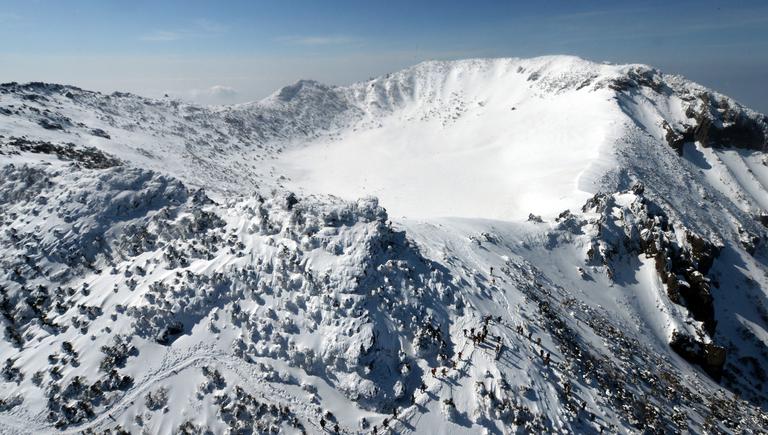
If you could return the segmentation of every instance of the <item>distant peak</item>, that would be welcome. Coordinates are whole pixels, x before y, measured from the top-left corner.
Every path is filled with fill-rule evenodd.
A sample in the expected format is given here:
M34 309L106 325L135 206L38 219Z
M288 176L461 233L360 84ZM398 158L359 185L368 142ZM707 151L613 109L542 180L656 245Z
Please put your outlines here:
M314 80L308 80L302 79L291 85L286 86L278 90L273 96L277 100L285 102L289 102L295 99L302 94L308 92L322 91L325 92L332 88Z

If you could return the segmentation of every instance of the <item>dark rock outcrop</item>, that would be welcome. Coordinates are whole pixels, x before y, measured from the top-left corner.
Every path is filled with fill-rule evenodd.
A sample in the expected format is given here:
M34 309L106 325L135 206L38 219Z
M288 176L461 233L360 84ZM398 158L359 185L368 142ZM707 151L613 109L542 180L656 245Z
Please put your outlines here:
M655 267L662 281L666 284L668 296L672 302L686 307L694 319L703 323L705 331L712 337L716 327L714 311L714 301L710 291L711 287L709 280L706 276L720 252L720 246L688 230L684 230L687 246L680 246L673 237L668 236L666 232L675 231L664 214L650 214L646 226L648 233L641 241L641 250L648 257L654 259Z
M692 129L687 129L680 131L675 130L667 121L662 121L662 127L665 131L665 139L670 147L672 147L677 152L678 156L683 154L683 145L686 143L690 143L695 141Z
M0 141L0 155L4 153L13 154L21 152L28 152L36 154L46 154L55 155L61 159L76 162L86 169L104 169L122 165L123 163L118 159L96 148L84 146L78 146L72 143L55 144L50 142L34 140L29 140L25 138L12 137L5 141Z
M91 134L95 136L100 137L107 139L111 139L110 135L105 131L103 129L97 128L93 128L95 129L91 129Z
M693 121L690 125L686 125L674 128L664 121L662 125L666 133L665 138L668 144L681 155L683 143L697 142L706 147L731 147L759 151L768 151L768 117L748 110L723 97L718 98L709 92L701 92L690 104L686 110L686 116Z
M670 343L670 347L677 353L687 360L700 366L714 379L718 381L722 378L723 370L726 358L726 349L711 343L703 343L686 334L674 330Z
M726 354L726 349L712 343L716 328L714 299L711 293L711 284L707 275L722 248L720 242L710 240L677 223L672 223L663 208L644 196L645 186L639 183L632 186L631 191L637 198L628 208L617 213L622 216L633 216L617 226L615 220L617 205L611 195L599 194L588 200L582 210L598 212L603 215L598 224L601 239L609 248L594 245L587 254L591 262L599 254L611 277L610 257L622 251L630 255L643 255L654 260L655 268L666 289L670 301L687 309L691 317L702 324L702 328L696 327L696 334L675 330L669 346L688 361L701 367L714 378L719 380L722 375ZM684 237L678 237L681 231Z
M663 92L666 88L661 74L658 70L645 66L639 65L633 67L627 71L625 75L609 80L608 87L619 92L626 92L643 87L649 88L659 93Z
M52 130L63 130L63 126L59 123L47 120L48 119L42 119L39 121L39 125L45 129Z

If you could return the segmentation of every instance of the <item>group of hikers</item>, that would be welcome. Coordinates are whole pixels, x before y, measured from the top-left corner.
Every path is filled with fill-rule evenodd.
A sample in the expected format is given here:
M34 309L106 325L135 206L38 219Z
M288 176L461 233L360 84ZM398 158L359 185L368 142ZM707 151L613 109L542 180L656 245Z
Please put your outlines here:
M462 330L465 338L470 338L475 346L483 345L487 342L494 342L495 359L499 359L505 348L503 340L501 335L489 335L489 325L494 321L501 326L502 316L484 315L480 326ZM523 325L517 325L515 329L518 334L535 343L539 348L539 356L542 360L544 365L549 365L552 355L541 347L541 338L536 336L535 340L531 331L526 331ZM463 351L458 351L456 360L451 359L446 355L441 353L441 358L449 361L443 368L431 367L431 374L436 379L438 375L447 376L449 368L456 368L463 358ZM447 343L439 335L439 330L435 328L430 333L441 342L441 349L447 348ZM384 433L388 430L390 422L389 418L384 418L381 423ZM423 381L417 389L423 393L427 391L427 386ZM371 433L375 435L379 433L379 428L374 424L371 428ZM396 406L393 410L393 420L398 420L398 409ZM321 427L325 430L327 423L323 417L320 422ZM570 392L570 384L566 383L564 390L566 395ZM339 424L334 424L333 429L334 433L339 433ZM417 396L415 390L411 397L414 404ZM367 421L363 420L363 424L367 427ZM493 275L493 267L490 274Z
M500 324L502 319L501 316L495 317L488 315L483 318L482 327L477 329L477 333L475 327L470 328L469 330L463 329L464 336L470 338L475 346L477 346L485 343L488 336L488 327L490 322L494 320ZM504 346L501 335L495 336L491 335L491 339L495 339L496 343L494 346L495 352L495 358L498 359L503 351Z
M533 339L531 330L526 333L524 327L521 325L516 325L516 332L520 335L524 336L530 341L534 341L535 344L540 347L539 351L539 355L542 359L545 365L549 365L551 356L550 352L545 352L543 348L541 348L541 337L536 337L535 341Z
M320 425L322 429L325 429L327 425L327 423L324 417L321 417L320 421ZM334 433L340 433L340 428L338 424L339 423L335 423L333 429Z

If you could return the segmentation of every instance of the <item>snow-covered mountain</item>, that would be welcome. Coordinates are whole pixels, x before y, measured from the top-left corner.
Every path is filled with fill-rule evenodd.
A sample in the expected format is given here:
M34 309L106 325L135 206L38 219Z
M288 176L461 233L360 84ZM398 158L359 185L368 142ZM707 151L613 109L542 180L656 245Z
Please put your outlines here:
M644 65L598 65L575 57L556 56L530 59L484 59L426 63L344 88L303 80L253 104L207 107L122 93L108 95L67 86L38 83L0 85L0 318L5 333L0 340L0 430L11 433L71 432L222 433L323 433L697 432L760 433L768 426L768 157L768 118L702 86Z

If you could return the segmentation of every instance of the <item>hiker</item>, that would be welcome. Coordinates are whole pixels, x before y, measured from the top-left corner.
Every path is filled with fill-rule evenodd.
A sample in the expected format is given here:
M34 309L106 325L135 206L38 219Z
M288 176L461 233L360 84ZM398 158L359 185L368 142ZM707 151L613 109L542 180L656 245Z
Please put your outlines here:
M423 393L427 388L427 387L425 383L423 381L420 386L420 389Z
M431 372L434 378L435 377L436 377L437 368L435 367L434 366L431 370Z
M461 360L462 356L462 352L460 350L458 353L458 360Z
M324 429L325 429L326 423L325 419L321 417L320 424L321 428Z

